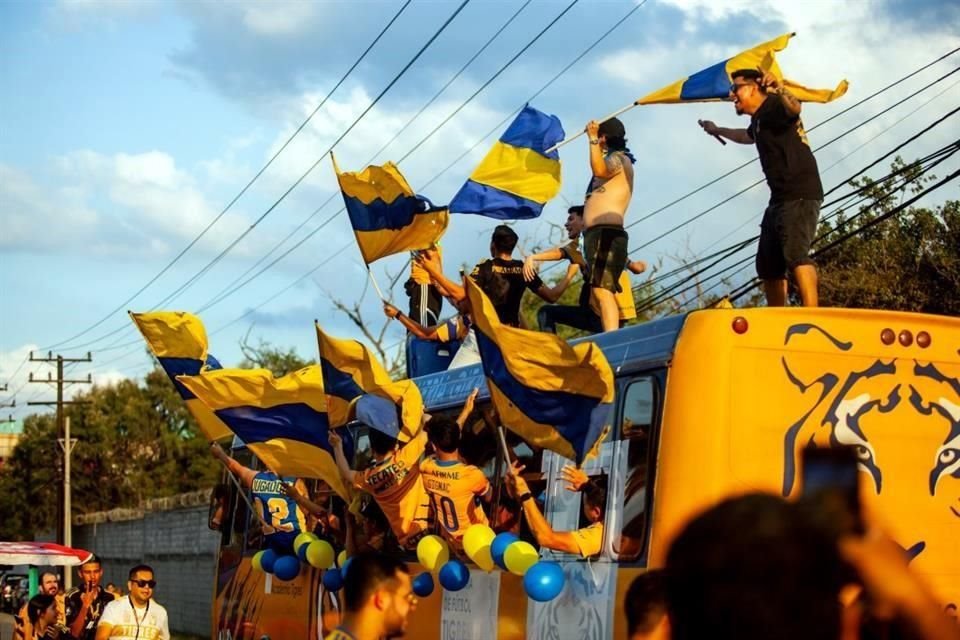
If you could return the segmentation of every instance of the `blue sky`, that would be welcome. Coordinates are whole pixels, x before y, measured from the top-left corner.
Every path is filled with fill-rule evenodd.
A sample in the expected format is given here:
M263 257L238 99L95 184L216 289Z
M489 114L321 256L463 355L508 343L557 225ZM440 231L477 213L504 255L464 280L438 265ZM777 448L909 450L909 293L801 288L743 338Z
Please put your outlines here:
M67 0L62 2L0 2L0 78L5 94L0 106L0 296L4 307L0 336L0 383L8 381L20 405L45 394L43 387L22 384L30 370L46 375L41 365L21 365L29 352L64 341L98 321L152 278L218 214L305 118L401 6L387 1L261 2ZM538 98L533 106L559 116L568 132L670 82L789 30L800 34L779 58L786 75L811 86L833 87L842 77L851 81L848 95L833 105L808 105L803 118L809 128L959 44L957 5L945 1L893 2L650 0ZM329 218L323 229L247 286L201 313L211 335L211 350L227 367L240 359L239 341L245 334L313 356L312 319L317 318L331 333L359 337L359 332L331 305L331 297L353 304L367 283L339 197L310 217L335 191L327 159L228 255L164 308L197 311L212 300L302 222L308 220L282 251ZM319 157L456 8L458 1L414 0L370 54L266 173L185 257L126 307L149 310L195 274L256 219ZM475 143L633 6L632 1L580 1L510 68L400 166L415 188L424 184ZM637 161L637 185L629 217L640 217L754 156L751 147L721 146L698 131L698 117L741 126L728 104L642 107L623 116ZM358 170L519 7L521 3L474 0L336 149L341 168ZM397 160L446 117L565 7L568 1L533 0L498 38L376 161ZM817 154L828 188L958 103L960 91L952 78ZM759 187L634 256L667 265L703 251L725 235L728 243L752 234L768 194ZM67 356L94 350L94 364L75 366L74 376L91 372L99 383L142 374L151 366L123 310L82 336L58 347ZM526 250L550 242L550 225L562 223L567 201L576 201L587 179L586 147L582 140L563 149L563 196L548 205L541 219L516 224ZM760 178L755 164L631 229L633 248ZM485 257L492 220L460 215L444 239L448 271ZM810 134L815 147L957 66L953 58ZM448 200L486 151L491 137L424 191L435 203ZM941 145L957 130L943 127L903 152L913 158ZM383 321L374 292L367 291L361 307L369 324L378 330ZM406 267L399 255L373 265L381 282ZM289 286L343 247L326 265ZM389 327L388 336L401 340L399 328Z

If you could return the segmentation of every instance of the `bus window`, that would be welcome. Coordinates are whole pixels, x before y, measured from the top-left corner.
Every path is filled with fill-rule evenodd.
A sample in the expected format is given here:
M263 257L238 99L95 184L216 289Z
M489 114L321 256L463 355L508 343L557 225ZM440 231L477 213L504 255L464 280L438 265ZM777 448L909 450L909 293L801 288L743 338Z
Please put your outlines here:
M633 562L641 556L644 547L649 507L650 458L657 396L656 378L644 377L630 382L623 393L621 432L622 441L621 451L626 451L625 471L623 484L622 513L620 520L623 524L619 536L613 537L613 549L621 562Z

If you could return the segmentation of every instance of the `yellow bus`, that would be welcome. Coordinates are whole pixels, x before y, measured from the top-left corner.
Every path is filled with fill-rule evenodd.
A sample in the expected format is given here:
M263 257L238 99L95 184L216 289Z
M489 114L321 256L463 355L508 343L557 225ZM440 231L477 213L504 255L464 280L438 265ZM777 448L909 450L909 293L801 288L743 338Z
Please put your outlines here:
M588 475L604 474L609 481L603 552L589 561L542 549L541 558L561 562L566 576L566 589L550 603L536 603L525 596L521 578L502 571L486 573L472 566L470 585L455 594L438 590L420 601L410 623L410 638L597 639L627 637L621 601L632 579L647 568L662 565L670 540L691 516L726 496L759 489L792 498L798 494L800 453L804 447L855 446L859 458L864 508L909 552L912 568L926 577L947 608L960 602L960 319L907 313L836 309L707 309L641 324L589 338L600 344L616 375L617 392L612 430L597 457L584 464ZM214 627L217 638L318 638L336 618L337 599L323 590L318 571L305 572L293 583L267 585L263 575L250 571L249 558L256 549L244 546L241 531L251 520L233 495L234 527L226 526L218 569ZM512 435L514 451L542 473L546 516L557 531L580 527L580 496L565 490L558 471L570 462L551 452L536 451ZM479 364L416 379L429 412L457 412L473 387L481 387L480 405L488 401ZM483 454L493 437L481 431L475 444L499 500L501 467L494 448ZM411 573L423 571L410 557Z

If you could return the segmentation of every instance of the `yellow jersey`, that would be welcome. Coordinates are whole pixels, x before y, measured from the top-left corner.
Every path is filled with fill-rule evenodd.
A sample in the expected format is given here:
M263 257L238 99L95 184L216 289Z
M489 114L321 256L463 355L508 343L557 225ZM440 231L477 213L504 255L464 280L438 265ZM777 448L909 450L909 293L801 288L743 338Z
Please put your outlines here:
M326 636L325 636L324 640L355 640L353 635L338 627L334 629Z
M439 460L434 457L429 457L421 463L421 474L443 536L458 547L462 544L462 538L467 529L474 524L488 524L488 519L480 504L480 498L488 493L491 489L490 483L478 467L455 460Z
M372 495L388 520L395 535L402 546L406 547L414 542L428 529L429 505L421 476L420 459L424 452L428 435L422 431L401 448L355 476L355 487L368 492Z
M586 558L597 555L601 552L602 548L603 534L603 522L597 522L572 532L572 534L582 557Z

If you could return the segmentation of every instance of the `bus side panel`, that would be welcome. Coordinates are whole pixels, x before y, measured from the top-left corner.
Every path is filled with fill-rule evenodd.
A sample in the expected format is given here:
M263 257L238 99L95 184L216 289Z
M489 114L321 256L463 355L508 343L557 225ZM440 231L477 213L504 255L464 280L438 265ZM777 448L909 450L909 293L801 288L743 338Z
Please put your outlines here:
M741 309L692 313L682 333L668 381L654 508L653 565L661 564L669 540L691 515L725 496L750 490L762 490L793 498L799 493L801 448L812 444L821 447L845 444L857 447L861 470L860 481L866 511L906 549L914 569L924 574L946 604L960 602L960 357L960 321L916 314L831 310ZM900 337L905 332L932 336L926 347ZM732 319L743 316L750 327L743 335L732 331Z
M270 594L265 592L266 573L252 569L251 556L243 558L227 575L219 575L218 583L220 587L215 595L213 614L213 637L219 640L259 640L265 636L273 640L281 640L287 638L303 638L311 640L318 640L317 611L321 572L302 564L300 576L287 583L272 577Z

